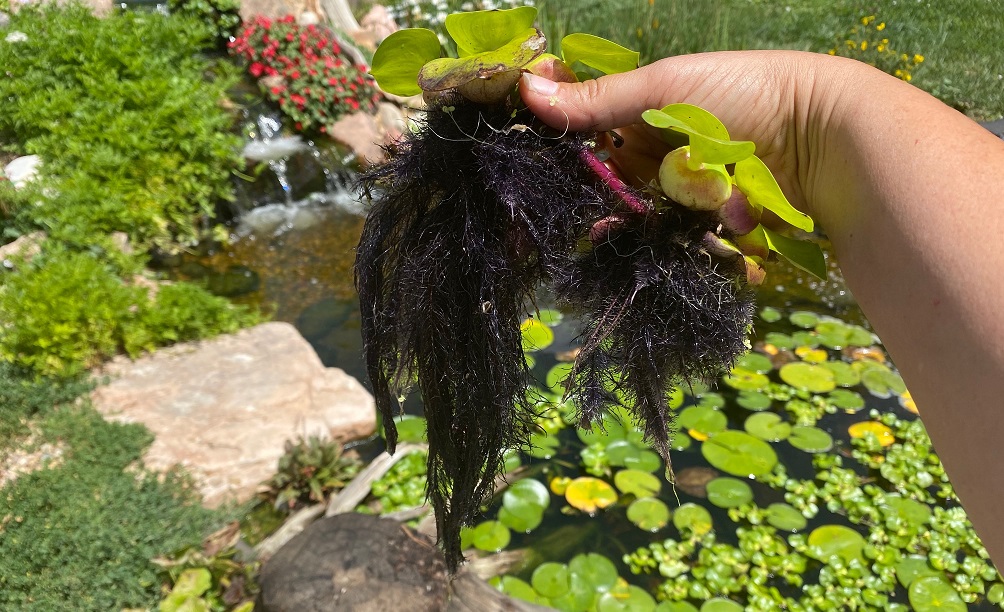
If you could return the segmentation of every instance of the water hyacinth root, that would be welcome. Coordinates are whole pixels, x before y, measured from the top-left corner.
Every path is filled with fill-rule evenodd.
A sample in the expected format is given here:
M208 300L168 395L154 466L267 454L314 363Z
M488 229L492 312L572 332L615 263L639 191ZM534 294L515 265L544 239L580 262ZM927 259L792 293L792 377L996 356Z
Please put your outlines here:
M361 183L372 204L357 250L356 282L360 298L365 359L390 452L397 440L393 418L399 411L399 398L415 388L421 392L429 427L428 494L436 513L438 531L451 572L461 560L459 528L475 519L483 502L491 495L504 450L525 443L534 429L534 407L527 398L530 376L522 350L519 325L539 283L563 272L579 237L618 206L619 199L580 159L589 145L582 136L546 135L532 116L503 104L491 107L458 102L453 106L430 109L419 129L388 149L388 162L362 176Z

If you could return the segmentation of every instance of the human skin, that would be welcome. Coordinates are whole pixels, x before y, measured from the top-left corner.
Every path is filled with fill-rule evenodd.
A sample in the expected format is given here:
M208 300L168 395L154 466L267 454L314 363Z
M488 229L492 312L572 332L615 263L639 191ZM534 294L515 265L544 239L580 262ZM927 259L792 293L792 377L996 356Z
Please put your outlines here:
M856 61L823 55L784 51L745 51L671 57L633 71L575 84L560 84L526 75L520 86L524 101L539 118L559 130L618 130L626 141L611 157L624 179L643 184L654 178L668 147L639 119L644 110L681 102L702 106L720 118L734 140L751 140L792 204L813 216L829 237L847 283L905 379L935 447L970 518L993 560L1004 565L1004 458L998 451L1004 444L1004 160L1004 142L963 115L907 83Z

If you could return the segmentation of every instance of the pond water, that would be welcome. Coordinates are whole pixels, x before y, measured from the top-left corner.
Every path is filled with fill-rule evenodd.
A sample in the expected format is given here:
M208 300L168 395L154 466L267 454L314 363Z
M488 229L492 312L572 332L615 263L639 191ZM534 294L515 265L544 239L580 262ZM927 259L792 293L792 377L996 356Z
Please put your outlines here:
M967 609L962 597L990 610L987 598L1004 600L1004 586L958 507L914 413L910 397L828 255L828 279L819 282L784 264L773 264L758 299L754 352L714 389L686 389L679 392L680 427L672 460L678 486L666 484L661 463L628 420L612 418L604 431L578 435L569 424L573 416L554 382L575 345L575 321L542 311L546 323L527 324L528 333L547 336L546 346L530 353L540 385L541 433L524 452L512 454L513 487L486 508L485 521L465 533L465 543L486 554L505 549L509 574L497 583L511 595L568 610L729 610L735 600L756 609L803 606L809 609ZM362 226L362 211L342 175L338 151L308 149L286 164L288 189L264 167L254 184L244 184L230 243L177 263L176 276L203 280L218 293L258 306L297 327L327 365L339 367L364 382L358 307L353 286L354 249ZM421 489L411 471L409 493L398 492L395 504L420 501ZM370 507L390 507L387 497L369 500ZM412 402L407 411L420 415L420 404ZM665 600L656 609L654 594Z

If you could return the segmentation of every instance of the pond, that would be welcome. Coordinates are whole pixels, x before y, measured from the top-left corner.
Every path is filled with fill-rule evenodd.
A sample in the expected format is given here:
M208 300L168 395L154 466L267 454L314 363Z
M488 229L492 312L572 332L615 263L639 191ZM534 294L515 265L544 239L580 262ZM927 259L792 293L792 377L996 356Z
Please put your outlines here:
M612 414L591 433L574 430L574 408L562 400L561 380L574 358L576 323L549 308L545 295L524 324L524 344L540 387L535 392L541 430L527 448L509 453L509 482L485 510L484 521L463 532L469 558L491 556L497 570L496 585L513 596L564 610L629 610L836 609L967 610L967 603L990 610L1004 599L1004 586L958 503L902 381L846 287L831 257L827 281L818 281L784 264L774 264L759 295L753 350L714 388L687 387L675 395L679 417L672 458L675 486L667 482L665 467L624 412ZM303 179L323 186L320 194L291 196L270 187L242 214L230 246L210 250L177 266L176 275L203 279L219 292L269 310L277 320L294 323L328 366L337 366L363 381L358 309L352 282L352 265L363 218L344 181ZM367 508L388 511L421 503L425 469L418 455L375 484ZM423 437L419 403L412 402L401 439ZM271 181L266 170L258 180Z

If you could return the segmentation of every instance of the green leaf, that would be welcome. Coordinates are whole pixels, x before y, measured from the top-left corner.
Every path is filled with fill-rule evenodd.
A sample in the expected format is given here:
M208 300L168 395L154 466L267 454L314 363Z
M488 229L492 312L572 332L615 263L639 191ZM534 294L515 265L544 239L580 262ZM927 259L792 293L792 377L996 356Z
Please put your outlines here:
M606 74L612 74L630 71L638 67L639 61L639 53L628 49L609 40L589 34L581 33L573 33L564 37L561 42L562 59L571 67L576 61Z
M673 515L673 522L677 529L682 533L689 532L696 536L701 536L709 532L712 527L712 518L710 513L702 506L692 503L687 503L680 506Z
M807 524L806 518L796 509L788 504L779 502L770 504L766 510L767 522L772 526L780 530L787 531L797 531L805 528Z
M749 485L745 482L736 478L726 477L719 477L707 483L707 494L709 502L718 507L727 509L740 506L753 500L753 492Z
M774 442L783 440L789 437L792 427L790 423L783 421L780 415L772 412L758 412L749 416L744 423L744 429L752 435L762 440L769 442Z
M373 57L370 73L384 91L395 95L408 96L420 94L422 90L418 83L418 76L421 69L426 63L440 57L441 49L439 40L435 33L428 29L412 28L392 33L379 46Z
M584 579L585 583L590 585L597 591L605 592L609 590L616 584L618 577L617 569L613 562L601 555L594 553L577 554L567 565L572 574Z
M761 476L770 472L778 461L776 453L769 444L746 433L733 430L729 430L715 434L703 443L701 448L703 456L716 468L733 475L742 477Z
M743 609L742 605L729 599L723 598L715 598L707 601L700 607L700 612L741 612Z
M511 536L509 529L499 521L486 521L475 527L472 534L472 542L475 547L486 552L497 552L503 549L509 544Z
M807 555L820 561L826 563L831 556L838 556L846 562L856 559L863 560L862 554L866 541L858 532L848 527L840 525L824 525L813 530L809 535L806 541L809 547Z
M629 505L626 515L629 520L641 529L654 532L660 529L668 524L670 517L670 511L666 504L660 500L653 497L643 497L637 499Z
M531 584L536 591L545 597L552 598L561 597L570 591L570 573L566 565L552 562L540 564L531 576Z
M796 426L792 428L791 433L787 440L794 447L809 453L818 453L828 451L833 445L833 439L827 432L818 428L809 426Z
M623 584L616 587L599 598L596 608L597 612L654 612L656 605L655 600L644 590L634 585Z
M757 156L753 155L736 163L734 176L736 184L753 205L770 210L783 220L795 227L808 232L812 231L814 226L813 220L808 216L794 208L787 200L767 166Z
M540 321L536 319L529 318L524 320L520 327L522 341L522 345L524 352L533 352L541 350L551 345L554 340L554 333L550 328Z
M616 491L605 481L592 477L578 477L570 483L566 489L565 494L566 499L571 506L591 515L596 513L598 509L606 508L617 501Z
M678 423L681 428L695 430L705 434L711 434L722 431L727 427L727 416L719 410L706 406L699 405L689 407L682 411L678 419Z
M463 12L448 15L445 20L445 28L456 44L461 58L480 53L497 50L506 45L519 36L528 28L532 27L537 14L537 8L524 6L511 9L501 10Z
M922 576L915 579L910 585L908 593L910 603L916 612L965 612L968 608L950 582L942 574L932 576Z
M824 393L836 389L833 372L823 366L802 362L792 362L781 367L778 374L782 380L793 387L806 390L812 393Z
M642 116L643 120L653 126L685 134L689 137L690 152L689 167L696 168L701 164L712 164L716 165L731 164L751 157L756 149L754 143L747 141L732 141L728 139L728 133L716 118L702 109L691 105L682 104L668 106L661 110L650 109L645 111ZM678 112L673 107L688 107L675 115L665 111ZM692 125L687 119L695 120L699 125ZM713 121L705 119L705 115L710 116ZM725 134L717 137L709 134ZM689 110L695 109L704 115Z
M686 130L687 133L693 133L724 141L730 140L729 132L722 122L712 113L700 107L684 103L677 103L668 105L653 113L665 115L673 125L657 125L646 118L645 120L656 127ZM655 119L666 123L666 119L655 115Z
M418 83L423 91L442 91L463 86L476 79L484 79L505 73L514 73L517 80L520 68L544 52L546 44L539 30L531 27L526 29L503 47L459 58L439 58L426 63L419 72Z
M808 240L800 240L787 237L761 226L766 236L769 248L783 257L795 266L821 279L826 279L826 262L821 249L815 242Z
M615 484L622 493L634 495L639 498L645 497L649 497L657 495L661 489L661 480L652 474L641 470L624 469L616 473L614 479Z

